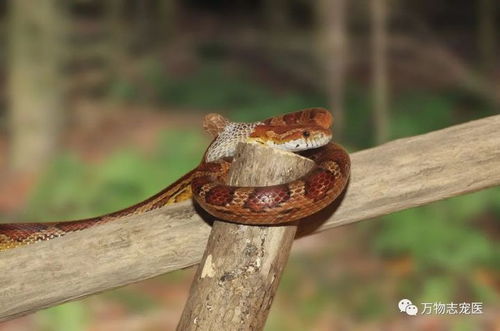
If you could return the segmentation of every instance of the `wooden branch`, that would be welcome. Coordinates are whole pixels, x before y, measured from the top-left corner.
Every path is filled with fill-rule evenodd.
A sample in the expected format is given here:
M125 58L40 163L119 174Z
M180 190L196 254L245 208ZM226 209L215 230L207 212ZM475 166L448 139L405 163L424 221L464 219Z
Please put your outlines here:
M199 218L190 201L141 215L128 218L45 242L0 253L0 320L8 319L61 303L193 265L200 261L211 228ZM303 235L425 204L450 197L491 187L500 184L500 115L498 115L418 136L397 140L381 146L352 154L352 166L351 179L346 195L333 215L332 210L335 206L304 222L299 227L299 233Z
M215 221L208 241L208 245L194 279L188 300L178 326L178 330L209 330L219 328L223 330L262 330L265 323L297 230L297 222L284 226L247 226ZM242 186L264 186L285 183L303 175L315 165L312 160L287 152L256 144L239 144L237 155L231 167L228 184Z

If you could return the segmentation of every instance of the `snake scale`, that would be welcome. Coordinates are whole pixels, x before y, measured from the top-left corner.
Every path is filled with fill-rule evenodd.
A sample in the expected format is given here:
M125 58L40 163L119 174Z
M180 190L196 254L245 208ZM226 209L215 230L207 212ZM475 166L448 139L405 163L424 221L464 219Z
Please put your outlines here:
M205 117L204 129L215 137L207 149L199 166L194 169L155 195L128 208L98 217L74 221L43 223L26 223L0 224L0 251L51 239L63 236L68 233L82 230L128 216L139 214L192 198L203 208L211 214L221 219L242 224L276 224L288 222L303 218L322 209L336 199L343 190L348 180L350 172L350 160L346 151L340 146L331 142L333 117L327 110L320 108L311 108L251 123L230 122L219 114L210 114ZM260 187L237 187L224 184L231 163L231 159L239 142L254 142L293 152L308 151L307 157L315 161L315 166L305 175L293 181L279 185Z

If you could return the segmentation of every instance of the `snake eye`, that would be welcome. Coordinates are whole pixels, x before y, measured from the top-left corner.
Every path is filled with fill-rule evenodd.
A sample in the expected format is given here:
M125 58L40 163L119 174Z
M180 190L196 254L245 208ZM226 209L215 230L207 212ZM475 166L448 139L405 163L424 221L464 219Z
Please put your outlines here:
M308 137L310 136L310 132L308 131L303 131L303 136L307 138Z

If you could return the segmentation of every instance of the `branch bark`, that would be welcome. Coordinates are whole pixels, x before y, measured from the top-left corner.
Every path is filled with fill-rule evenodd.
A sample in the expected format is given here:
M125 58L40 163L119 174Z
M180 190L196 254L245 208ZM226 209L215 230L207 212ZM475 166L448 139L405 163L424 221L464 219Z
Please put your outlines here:
M128 218L45 242L0 253L0 320L5 320L58 304L190 266L200 262L211 227L204 223L189 201L148 213ZM500 185L500 115L470 122L422 135L397 140L377 147L352 154L351 180L343 200L299 225L299 235L304 235L342 225L383 215L458 195Z
M219 328L223 330L262 330L265 323L297 230L297 222L283 226L248 226L216 221L213 225L204 256L195 276L188 300L178 326L178 330L209 330ZM231 167L228 184L242 186L266 186L287 182L303 175L315 165L313 161L298 155L255 144L239 144L235 160Z

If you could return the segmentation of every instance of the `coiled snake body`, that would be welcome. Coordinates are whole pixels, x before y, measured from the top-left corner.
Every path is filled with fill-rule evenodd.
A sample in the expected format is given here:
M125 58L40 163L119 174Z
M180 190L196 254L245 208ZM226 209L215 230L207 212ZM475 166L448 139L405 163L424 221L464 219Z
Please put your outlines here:
M192 197L209 213L221 219L242 224L277 224L293 221L310 215L322 209L332 202L344 189L350 173L350 163L349 156L341 146L330 142L332 135L331 131L332 117L327 110L319 108L311 108L253 123L242 123L230 122L218 114L210 114L205 117L204 128L215 137L205 153L200 165L160 192L144 201L122 210L98 217L75 221L43 223L26 223L0 224L0 250L8 249L50 239L129 216L146 212L171 204L186 200ZM315 161L315 167L301 178L285 184L262 187L237 187L224 184L237 143L252 141L290 151L301 151L311 149L309 157Z

